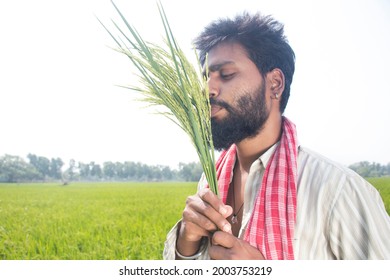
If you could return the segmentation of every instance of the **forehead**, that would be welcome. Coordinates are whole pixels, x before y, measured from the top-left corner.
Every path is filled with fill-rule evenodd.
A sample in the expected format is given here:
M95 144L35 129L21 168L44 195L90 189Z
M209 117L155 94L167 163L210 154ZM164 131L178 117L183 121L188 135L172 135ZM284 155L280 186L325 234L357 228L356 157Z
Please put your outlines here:
M225 42L217 45L209 51L207 60L208 64L208 68L212 71L215 67L219 65L230 64L235 64L239 65L247 63L253 63L249 58L246 50L241 44L233 42Z

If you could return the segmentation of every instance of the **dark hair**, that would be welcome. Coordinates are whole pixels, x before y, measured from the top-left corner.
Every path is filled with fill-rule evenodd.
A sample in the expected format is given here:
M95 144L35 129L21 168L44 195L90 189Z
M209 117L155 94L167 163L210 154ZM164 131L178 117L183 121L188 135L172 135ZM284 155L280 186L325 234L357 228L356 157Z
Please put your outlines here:
M285 88L283 92L280 107L281 112L283 113L288 101L290 93L290 86L292 82L295 66L295 55L284 34L284 25L274 19L270 16L263 16L258 13L254 15L250 15L246 12L237 16L233 19L220 19L209 24L199 36L194 41L194 46L198 49L199 53L200 62L204 65L207 53L214 47L222 42L235 42L241 44L246 50L250 59L253 61L263 76L274 69L279 68L283 73L285 77Z

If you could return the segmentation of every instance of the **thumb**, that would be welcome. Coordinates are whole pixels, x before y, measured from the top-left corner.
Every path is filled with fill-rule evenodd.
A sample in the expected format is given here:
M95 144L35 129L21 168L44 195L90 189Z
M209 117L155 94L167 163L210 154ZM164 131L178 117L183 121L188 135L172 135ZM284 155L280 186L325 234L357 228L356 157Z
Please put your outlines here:
M224 207L226 211L223 216L225 218L226 218L233 214L233 208L231 206L227 205L224 206Z

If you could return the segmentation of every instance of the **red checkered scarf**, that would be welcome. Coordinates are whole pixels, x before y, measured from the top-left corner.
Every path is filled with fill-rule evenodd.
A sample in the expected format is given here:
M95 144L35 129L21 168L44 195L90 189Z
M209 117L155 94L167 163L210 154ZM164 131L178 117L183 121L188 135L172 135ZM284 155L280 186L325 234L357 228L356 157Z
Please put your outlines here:
M283 116L283 131L280 142L266 167L260 190L255 203L254 210L245 232L244 239L260 250L266 259L294 259L293 246L293 240L296 215L297 164L297 151L298 149L295 125ZM229 186L232 180L233 170L236 158L236 146L232 145L229 149L223 152L216 163L219 190L222 201L226 203Z

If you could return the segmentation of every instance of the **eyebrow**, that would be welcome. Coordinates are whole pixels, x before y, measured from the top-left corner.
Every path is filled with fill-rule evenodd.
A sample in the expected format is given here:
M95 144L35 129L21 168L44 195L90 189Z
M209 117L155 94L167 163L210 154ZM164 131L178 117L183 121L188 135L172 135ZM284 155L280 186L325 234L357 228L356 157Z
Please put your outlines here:
M223 66L231 64L235 64L234 61L223 61L223 62L210 65L208 68L208 72L215 72L221 69ZM202 74L205 76L206 74L206 70L204 70Z

